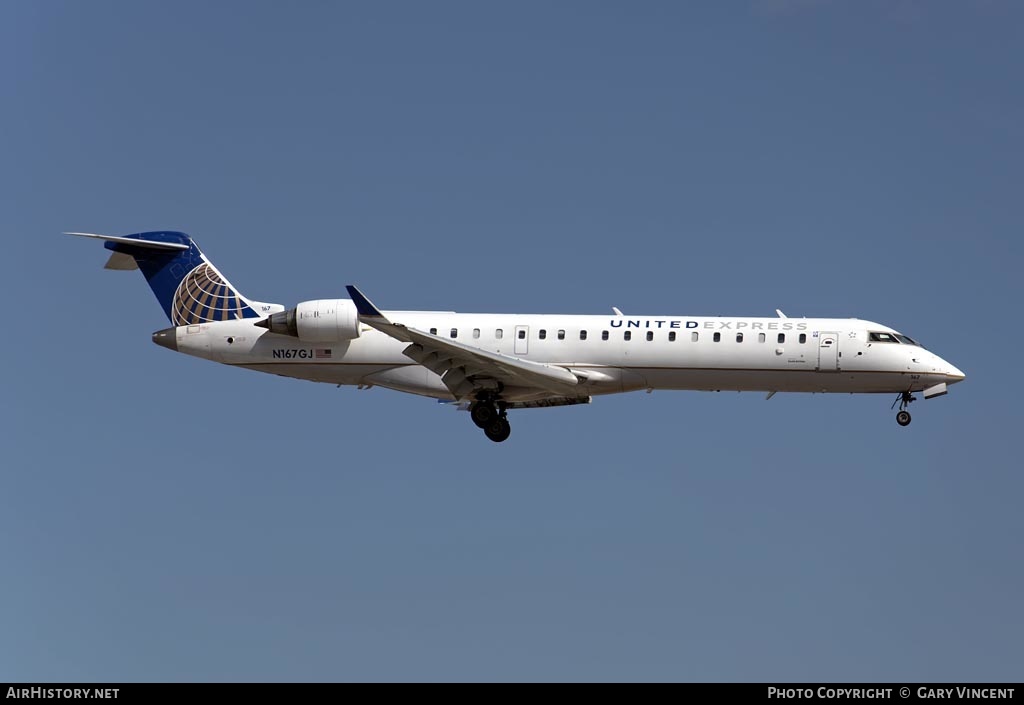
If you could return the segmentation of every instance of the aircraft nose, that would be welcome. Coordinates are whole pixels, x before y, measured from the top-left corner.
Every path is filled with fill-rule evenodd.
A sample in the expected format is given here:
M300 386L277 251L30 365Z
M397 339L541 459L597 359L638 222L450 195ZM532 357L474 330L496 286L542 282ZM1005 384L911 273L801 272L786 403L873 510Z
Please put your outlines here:
M951 364L947 364L947 368L946 375L951 378L951 383L959 382L965 379L965 374L959 369Z
M158 345L176 352L178 351L176 332L176 328L168 328L153 333L152 338L153 342Z

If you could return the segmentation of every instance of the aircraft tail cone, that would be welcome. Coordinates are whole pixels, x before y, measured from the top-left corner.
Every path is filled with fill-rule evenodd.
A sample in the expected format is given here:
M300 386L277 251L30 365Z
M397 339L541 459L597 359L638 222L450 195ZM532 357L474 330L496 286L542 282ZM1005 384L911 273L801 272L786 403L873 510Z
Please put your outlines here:
M152 338L153 342L158 345L176 352L178 351L176 332L176 328L168 328L153 333Z

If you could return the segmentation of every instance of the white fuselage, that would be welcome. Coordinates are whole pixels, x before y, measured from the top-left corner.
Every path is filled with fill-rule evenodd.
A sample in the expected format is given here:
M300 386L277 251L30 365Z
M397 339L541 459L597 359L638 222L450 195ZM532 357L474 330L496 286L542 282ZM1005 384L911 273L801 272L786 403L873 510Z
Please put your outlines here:
M889 327L858 319L488 314L389 311L384 314L393 322L503 355L567 368L581 378L580 397L645 389L792 392L892 393L918 391L965 378L959 369L916 344L877 340L877 333L897 333ZM183 326L166 331L161 345L195 356L263 372L340 385L375 385L450 401L454 397L438 375L402 354L408 345L363 324L356 339L340 342L309 342L254 326L252 319ZM510 401L540 399L536 390L507 389L502 396Z

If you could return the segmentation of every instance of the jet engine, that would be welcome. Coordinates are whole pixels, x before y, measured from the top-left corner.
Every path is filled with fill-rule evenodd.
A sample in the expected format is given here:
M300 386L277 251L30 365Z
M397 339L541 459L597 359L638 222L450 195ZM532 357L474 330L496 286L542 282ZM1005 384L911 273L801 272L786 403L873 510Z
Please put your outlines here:
M274 314L254 325L268 329L275 334L291 336L305 342L339 342L358 338L360 334L358 314L353 301L344 299L306 301L300 303L294 308Z

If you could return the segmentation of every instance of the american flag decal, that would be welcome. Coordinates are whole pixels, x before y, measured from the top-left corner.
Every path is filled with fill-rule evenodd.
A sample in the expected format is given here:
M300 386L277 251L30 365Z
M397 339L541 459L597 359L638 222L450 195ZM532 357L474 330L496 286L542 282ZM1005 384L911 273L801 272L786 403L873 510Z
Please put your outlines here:
M315 349L314 353L315 359L328 359L332 357L332 349Z

